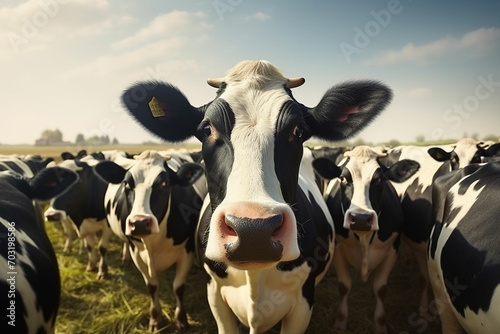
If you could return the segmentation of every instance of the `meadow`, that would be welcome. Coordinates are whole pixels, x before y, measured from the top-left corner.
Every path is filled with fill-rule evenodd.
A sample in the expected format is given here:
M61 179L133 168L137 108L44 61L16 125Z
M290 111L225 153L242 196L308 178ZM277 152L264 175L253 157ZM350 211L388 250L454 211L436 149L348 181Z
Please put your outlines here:
M124 268L120 266L121 244L117 238L113 238L107 255L110 277L105 280L98 280L95 272L86 272L87 252L79 253L79 240L74 240L71 253L62 252L64 241L61 226L55 223L47 222L46 229L57 255L62 283L62 292L56 330L56 334L132 334L147 333L150 298L141 275L132 263ZM431 309L431 316L427 318L420 318L417 313L420 290L420 283L416 262L406 248L402 247L399 259L389 279L385 302L389 332L395 334L425 333L430 334L441 332L436 310ZM208 277L201 266L194 265L187 280L185 299L189 322L191 326L189 333L217 333L217 328L206 299L206 284ZM332 267L317 288L312 318L307 333L337 333L333 329L339 299L335 271ZM375 302L372 286L372 279L363 284L356 272L351 271L353 278L353 287L349 300L349 316L347 333L362 334L373 333L373 314ZM68 147L0 146L0 154L39 154L44 157L52 157L59 161L61 152L69 151L75 154L80 148ZM175 267L162 274L160 286L160 298L165 316L169 319L173 316L176 301L171 288ZM118 149L133 153L138 153L146 149L167 149L167 146L149 146L133 145L127 146L85 148L89 152L107 149ZM163 328L162 333L176 333L175 324ZM268 333L280 333L278 326Z

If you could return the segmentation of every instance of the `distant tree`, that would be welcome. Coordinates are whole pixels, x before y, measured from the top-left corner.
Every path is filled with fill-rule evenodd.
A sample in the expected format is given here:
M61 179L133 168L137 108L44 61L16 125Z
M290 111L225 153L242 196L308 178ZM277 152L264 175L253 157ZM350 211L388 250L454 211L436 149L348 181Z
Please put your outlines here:
M85 145L86 143L86 141L83 134L78 134L75 141L75 144L80 145Z
M425 136L423 135L417 135L415 139L417 143L421 143L425 141Z
M482 140L485 141L492 141L496 142L499 141L500 136L490 135L485 136Z
M47 141L52 143L57 142L62 142L63 140L63 136L61 131L57 129L53 130L46 129L48 130L44 130L41 135L41 139L43 139Z
M104 145L108 145L110 144L110 140L108 135L104 135L106 136L102 136L101 139L101 144Z
M112 143L112 145L119 145L119 143L117 139L118 138L113 138Z
M401 145L400 141L396 139L394 139L390 140L387 144L388 146L393 147L399 146Z

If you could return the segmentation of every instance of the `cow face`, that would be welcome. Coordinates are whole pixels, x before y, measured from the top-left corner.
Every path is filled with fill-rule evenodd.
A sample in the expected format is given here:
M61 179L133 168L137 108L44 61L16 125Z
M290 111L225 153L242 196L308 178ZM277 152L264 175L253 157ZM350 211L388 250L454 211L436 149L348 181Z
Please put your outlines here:
M435 160L444 162L445 161L449 161L451 166L451 170L456 170L473 163L481 163L485 157L490 157L498 155L500 151L500 145L499 143L492 145L486 149L481 146L484 143L471 138L464 138L460 140L454 146L453 151L447 152L441 148L437 147L430 148L428 152Z
M94 175L91 167L86 163L82 162L77 159L71 159L69 158L59 163L58 167L63 167L79 174L78 182L76 183L64 193L51 200L50 206L44 213L46 220L60 222L67 219L69 212L74 213L83 213L83 206L85 202L82 198L83 195L88 194L88 191L90 180ZM73 217L71 218L75 219L78 217Z
M124 215L120 218L124 223L124 235L131 236L143 237L160 232L159 223L165 218L169 207L171 188L176 185L187 186L196 181L203 173L203 167L197 164L187 163L181 166L177 172L169 168L166 162L167 158L153 151L146 151L137 157L131 168L127 170L111 161L104 161L95 166L96 173L109 183L120 184L120 188L117 192L114 205L121 207L116 210Z
M416 173L419 168L419 164L412 160L402 160L387 168L379 162L378 158L387 156L365 146L359 146L344 154L349 160L341 167L336 166L332 161L322 158L316 159L313 163L315 170L325 178L330 179L338 175L341 188L342 196L341 204L344 215L343 227L358 234L379 230L378 217L383 206L382 201L388 197L383 194L391 191L389 181L403 182Z
M339 140L351 136L372 120L385 106L391 98L391 91L381 84L369 81L347 83L330 89L315 108L308 108L294 100L290 89L303 83L304 79L286 79L273 65L263 61L245 61L233 68L224 78L209 80L209 84L218 88L216 99L201 108L192 107L180 91L169 85L153 82L136 85L125 92L122 98L125 105L136 119L152 132L169 141L179 141L194 135L202 142L202 153L206 166L207 180L213 214L210 221L205 255L210 260L227 263L240 268L260 266L271 266L280 261L295 260L299 255L296 223L292 208L295 200L303 141L313 136L331 140Z

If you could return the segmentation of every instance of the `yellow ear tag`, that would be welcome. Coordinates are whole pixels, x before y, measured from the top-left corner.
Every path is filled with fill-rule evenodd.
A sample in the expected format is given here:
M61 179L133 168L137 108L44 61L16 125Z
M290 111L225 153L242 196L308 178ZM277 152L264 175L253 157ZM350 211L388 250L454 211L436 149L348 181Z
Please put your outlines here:
M158 100L154 97L153 97L149 103L148 102L153 117L160 117L165 116L165 113Z

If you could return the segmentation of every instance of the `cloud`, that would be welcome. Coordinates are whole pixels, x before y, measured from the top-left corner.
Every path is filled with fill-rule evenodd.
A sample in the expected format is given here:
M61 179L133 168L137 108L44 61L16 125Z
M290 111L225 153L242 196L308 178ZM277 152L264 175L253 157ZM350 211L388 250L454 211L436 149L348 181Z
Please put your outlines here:
M32 56L36 52L50 48L55 44L70 39L78 38L84 36L101 35L117 27L131 22L132 18L127 15L113 12L108 0L75 0L71 1L51 0L40 1L36 0L29 0L12 7L0 7L0 31L4 32L5 38L0 39L0 60L7 60L22 55Z
M268 14L261 12L257 12L251 15L246 17L246 20L252 20L263 21L267 21L271 19L271 16Z
M449 36L424 45L416 46L412 43L407 44L398 50L391 50L383 52L366 62L365 64L383 66L397 63L410 62L420 64L425 64L437 59L453 53L460 52L476 57L479 57L485 54L496 45L500 39L500 29L494 28L486 29L482 28L466 33L459 39Z
M131 47L149 41L154 38L167 36L171 35L172 36L195 30L204 32L212 27L204 21L206 15L202 12L196 12L178 11L176 10L171 12L159 15L134 34L118 41L112 44L112 48L119 49Z

